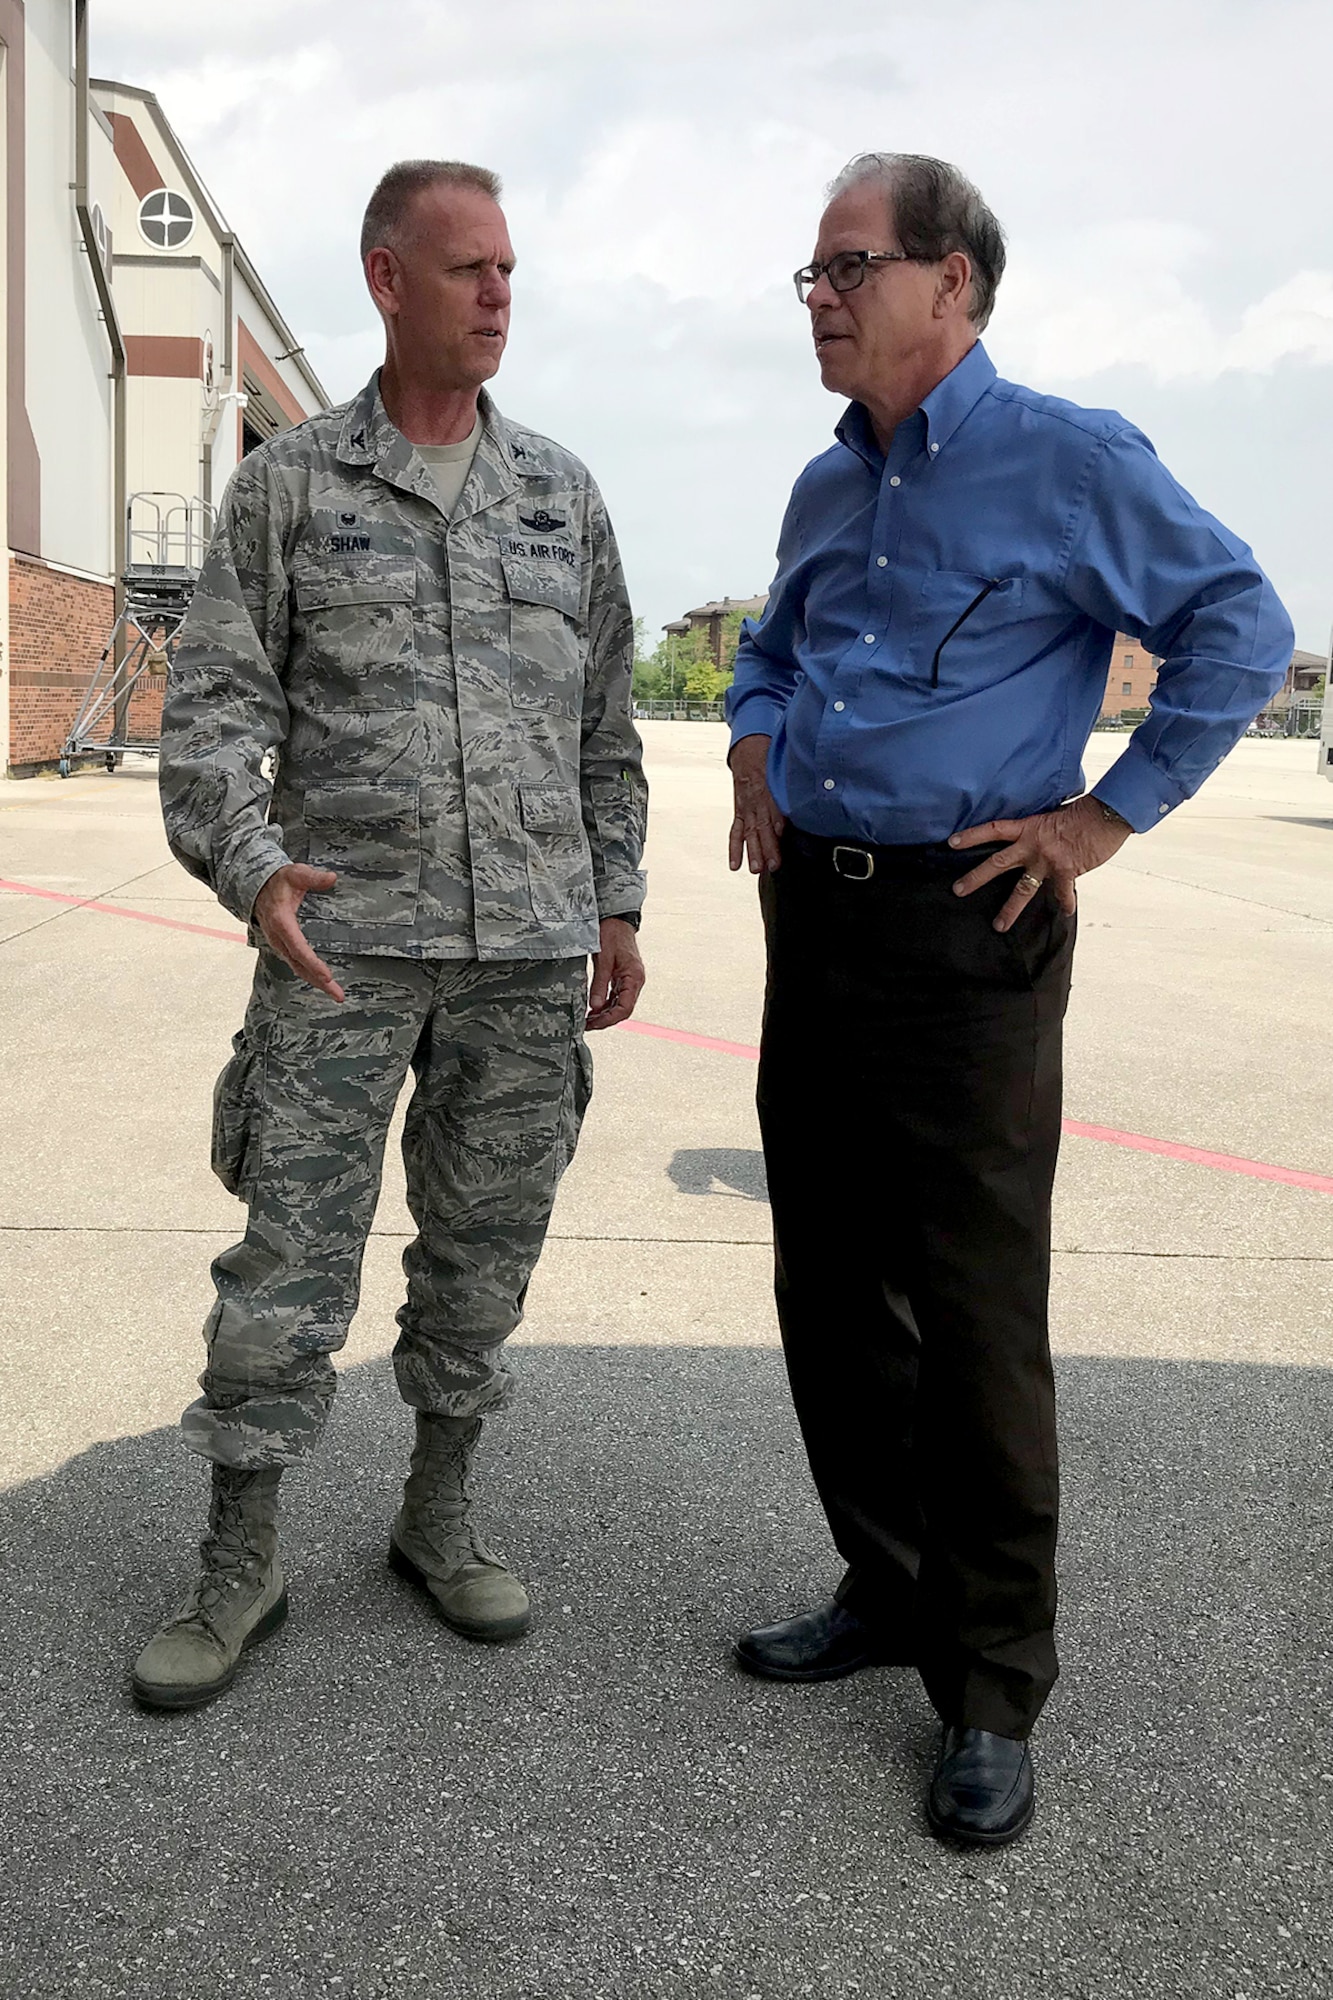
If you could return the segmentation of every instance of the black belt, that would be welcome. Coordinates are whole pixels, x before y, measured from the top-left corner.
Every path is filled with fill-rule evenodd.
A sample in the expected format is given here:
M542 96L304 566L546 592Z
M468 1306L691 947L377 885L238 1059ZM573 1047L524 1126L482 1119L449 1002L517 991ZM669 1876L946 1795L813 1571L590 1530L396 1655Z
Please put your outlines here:
M1005 844L1000 842L982 843L964 850L954 849L946 842L881 845L812 835L788 823L782 837L784 855L792 854L848 881L866 882L878 876L908 876L931 872L949 864L959 873Z

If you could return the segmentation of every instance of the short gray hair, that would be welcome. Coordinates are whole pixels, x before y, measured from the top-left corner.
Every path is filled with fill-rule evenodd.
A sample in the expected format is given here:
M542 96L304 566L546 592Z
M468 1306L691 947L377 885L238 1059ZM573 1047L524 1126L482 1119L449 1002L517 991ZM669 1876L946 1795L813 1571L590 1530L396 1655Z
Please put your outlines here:
M887 192L900 247L912 258L935 264L956 251L966 254L972 266L972 292L968 315L980 333L991 317L997 289L1005 266L1005 241L1001 226L975 186L952 164L927 156L889 153L865 153L854 158L828 187L827 199L831 201L852 187L867 181L880 182Z
M400 161L387 169L372 194L363 219L360 241L361 261L375 247L399 247L404 224L417 195L439 184L480 192L498 203L503 188L499 175L488 169L458 161L421 159Z

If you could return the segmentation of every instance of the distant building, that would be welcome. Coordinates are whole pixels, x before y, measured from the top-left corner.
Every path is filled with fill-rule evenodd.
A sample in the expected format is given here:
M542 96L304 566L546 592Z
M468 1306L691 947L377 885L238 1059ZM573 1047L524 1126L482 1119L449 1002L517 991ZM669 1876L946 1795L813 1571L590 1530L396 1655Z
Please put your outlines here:
M721 666L724 627L737 613L758 618L768 601L766 594L743 600L733 600L728 597L694 608L662 628L668 635L683 636L692 631L704 631L716 666Z
M1283 692L1288 696L1315 692L1320 686L1326 674L1328 663L1325 656L1300 649L1295 649Z
M1105 717L1148 707L1161 662L1130 635L1116 633L1101 712ZM722 633L727 620L738 612L758 618L767 603L767 594L746 600L721 599L695 608L662 628L667 634L682 637L694 630L705 630L715 663L721 664ZM1324 656L1296 649L1285 688L1274 700L1280 707L1293 695L1310 692L1319 686L1328 668Z
M1135 639L1117 633L1102 708L1103 716L1147 707L1161 662L1159 657L1150 655ZM1327 670L1325 656L1298 649L1293 654L1285 685L1267 705L1267 710L1284 711L1294 695L1310 694L1319 687Z
M1115 715L1127 710L1146 708L1155 685L1160 658L1147 652L1138 641L1123 633L1117 633L1108 672L1105 693L1101 711L1102 715Z
M329 399L253 266L219 214L153 95L129 85L89 80L87 73L87 0L30 0L0 11L6 147L2 151L7 307L5 393L0 399L0 499L7 555L0 597L0 772L26 776L54 763L114 622L126 561L152 561L158 524L170 539L168 561L196 565L216 504L239 458L263 438L328 406ZM135 735L152 735L164 681L148 673L134 695ZM133 548L126 520L132 495L158 495L135 506Z

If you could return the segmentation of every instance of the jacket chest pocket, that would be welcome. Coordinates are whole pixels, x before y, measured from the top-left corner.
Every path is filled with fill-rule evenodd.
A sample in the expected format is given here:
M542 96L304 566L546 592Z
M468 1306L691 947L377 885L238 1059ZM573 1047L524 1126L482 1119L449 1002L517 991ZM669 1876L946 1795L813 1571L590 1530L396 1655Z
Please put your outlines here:
M502 550L501 558L509 620L510 695L515 707L578 713L582 702L584 651L580 629L581 591L577 557L567 565L556 556L538 559Z
M304 625L312 679L312 705L323 710L364 712L413 709L416 698L413 610L416 596L416 566L411 551L372 551L350 558L306 554L293 573L296 604Z
M945 570L925 575L913 620L906 668L913 681L954 693L1000 681L1022 661L1015 648L1016 627L1020 621L1024 583L1020 577Z

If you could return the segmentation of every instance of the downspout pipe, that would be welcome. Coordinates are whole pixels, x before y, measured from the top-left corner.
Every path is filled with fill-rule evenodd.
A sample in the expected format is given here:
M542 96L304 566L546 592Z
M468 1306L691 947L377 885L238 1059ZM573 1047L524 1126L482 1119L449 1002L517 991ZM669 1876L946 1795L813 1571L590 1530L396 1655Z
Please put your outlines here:
M222 257L222 291L223 349L213 408L206 413L202 433L201 468L202 499L207 510L206 526L211 527L213 516L213 446L222 413L234 389L234 270L236 239L231 232L223 232L220 237Z
M233 380L234 360L234 277L236 242L235 235L228 231L221 236L223 263L223 312L225 325L223 371L228 389L236 386Z
M94 282L110 349L112 392L113 524L114 613L118 619L124 609L124 574L128 559L126 413L126 352L111 287L93 225L88 196L89 75L88 66L88 0L75 0L75 209ZM123 734L123 720L117 703L116 733Z
M75 0L76 111L75 180L75 207L98 298L110 350L113 391L113 454L114 520L113 562L118 591L126 564L126 422L125 399L126 351L109 280L93 225L88 196L88 140L89 106L87 29L88 0Z

